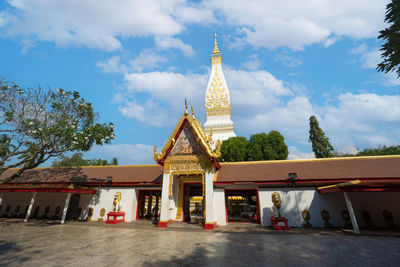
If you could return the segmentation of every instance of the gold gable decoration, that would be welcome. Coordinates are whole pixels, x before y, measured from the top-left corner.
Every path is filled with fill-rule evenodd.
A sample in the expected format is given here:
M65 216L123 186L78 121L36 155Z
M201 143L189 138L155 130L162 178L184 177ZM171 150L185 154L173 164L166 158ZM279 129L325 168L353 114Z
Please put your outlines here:
M208 91L206 95L206 104L205 102L207 116L230 115L231 113L231 106L229 93L224 84L221 80L218 70L218 66L215 66L215 75L212 82L211 81L211 86Z
M156 146L154 146L154 160L158 163L162 165L165 159L171 151L176 142L175 138L177 138L178 133L182 132L185 125L183 125L185 122L188 123L196 137L197 137L197 141L201 146L204 150L206 155L211 159L218 159L221 155L220 151L221 147L221 142L217 140L216 146L217 144L215 151L211 148L212 140L211 134L207 136L205 132L198 121L195 117L193 110L191 116L187 110L187 103L185 97L185 112L182 116L174 130L160 153L157 152Z

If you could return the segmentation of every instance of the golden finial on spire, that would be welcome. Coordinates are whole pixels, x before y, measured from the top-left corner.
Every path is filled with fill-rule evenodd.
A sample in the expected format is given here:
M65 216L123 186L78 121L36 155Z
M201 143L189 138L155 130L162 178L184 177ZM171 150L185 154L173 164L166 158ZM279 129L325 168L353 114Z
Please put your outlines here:
M191 103L191 109L192 117L194 118L195 117L194 114L193 105Z
M213 54L220 54L218 47L217 40L217 35L215 32L214 36L215 40Z
M185 112L186 116L188 113L187 100L185 95Z

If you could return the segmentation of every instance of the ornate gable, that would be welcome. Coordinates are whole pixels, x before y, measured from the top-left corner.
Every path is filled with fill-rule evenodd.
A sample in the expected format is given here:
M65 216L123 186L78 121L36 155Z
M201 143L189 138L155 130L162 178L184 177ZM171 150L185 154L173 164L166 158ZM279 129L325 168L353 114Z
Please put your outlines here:
M197 142L197 137L193 130L191 128L187 122L183 127L183 128L173 147L170 152L169 156L190 155L195 155L197 156L206 155L206 151L205 150L201 145L201 144Z
M212 140L211 135L207 136L200 124L195 117L192 109L192 115L188 115L187 106L185 111L170 137L167 141L161 153L157 153L155 146L154 149L154 158L157 163L164 166L164 163L177 162L202 162L202 165L207 162L207 166L213 164L218 170L220 166L217 160L220 156L220 149L221 143L217 142L217 147L215 151L211 147Z

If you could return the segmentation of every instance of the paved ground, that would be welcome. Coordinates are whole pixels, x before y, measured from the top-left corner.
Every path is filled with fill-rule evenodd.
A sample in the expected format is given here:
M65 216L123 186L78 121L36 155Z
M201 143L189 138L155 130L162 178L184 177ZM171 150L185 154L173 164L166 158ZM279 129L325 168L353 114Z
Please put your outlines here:
M400 238L397 232L370 232L357 236L348 231L319 229L315 230L295 229L289 232L279 232L249 225L232 224L228 227L220 228L216 232L202 230L196 226L184 227L180 224L171 225L168 229L158 229L147 223L108 225L101 223L68 223L64 225L54 224L54 222L30 222L25 224L20 221L0 219L0 265L17 266L61 266L66 265L99 266L120 264L126 266L292 266L400 266Z

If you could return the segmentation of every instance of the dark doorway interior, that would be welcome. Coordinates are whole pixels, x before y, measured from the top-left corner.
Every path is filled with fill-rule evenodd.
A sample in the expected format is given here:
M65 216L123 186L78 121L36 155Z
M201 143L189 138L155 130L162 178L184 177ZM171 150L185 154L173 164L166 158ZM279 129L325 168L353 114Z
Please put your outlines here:
M203 195L203 189L201 184L185 184L184 210L184 220L187 224L188 223L198 224L203 222L203 206L204 202Z
M150 220L155 222L156 223L158 222L160 213L161 197L161 192L160 190L154 191L156 190L140 190L139 193L138 211L138 215L137 218L139 219Z
M225 190L226 200L227 216L228 222L244 222L259 223L258 201L257 194L257 190Z
M80 194L73 194L71 197L69 204L67 213L66 218L66 220L73 220L77 218L80 214L78 214L79 204L80 198Z

